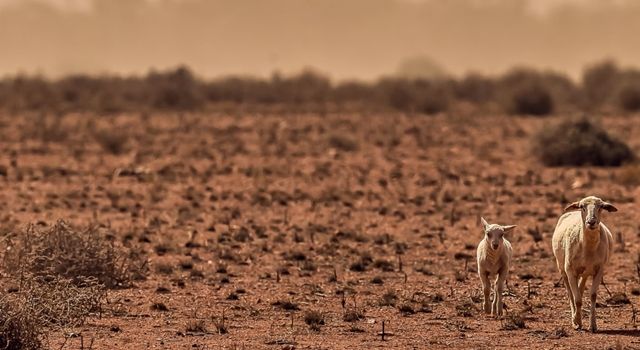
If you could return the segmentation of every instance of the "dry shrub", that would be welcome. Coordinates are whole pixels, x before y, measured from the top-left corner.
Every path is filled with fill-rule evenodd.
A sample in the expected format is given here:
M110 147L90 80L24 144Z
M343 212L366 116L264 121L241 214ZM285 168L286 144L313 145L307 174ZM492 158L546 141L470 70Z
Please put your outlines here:
M614 293L611 297L606 300L607 304L614 305L618 305L631 304L631 302L626 294L627 293L618 292Z
M446 111L448 110L452 94L451 87L447 82L439 81L430 81L422 80L415 83L416 97L416 110L421 113L430 114L435 114Z
M133 256L128 252L116 249L113 243L96 227L90 227L81 231L74 229L63 221L58 221L55 225L45 228L30 225L23 231L16 234L6 234L2 268L5 277L2 282L1 289L14 291L0 296L0 348L9 349L43 349L48 334L52 331L62 331L66 334L68 330L82 325L90 314L100 310L101 304L106 294L106 288L128 286L136 274L140 273L139 267L146 266L145 260Z
M298 306L298 305L293 302L289 301L278 300L274 302L273 301L272 305L286 311L295 311L300 310Z
M454 85L452 81L444 80L431 80L419 79L415 80L399 79L384 79L377 83L376 87L381 98L387 106L401 111L434 114L446 111L452 98Z
M275 73L270 80L264 80L248 77L232 77L206 83L204 88L206 99L211 102L224 102L270 104L284 103L288 104L323 103L331 97L336 98L342 98L342 92L338 93L332 88L330 80L323 75L311 70L305 70L300 73L292 76L284 77L280 73Z
M343 320L346 322L353 322L361 320L365 318L365 317L364 313L354 308L355 309L350 309L346 311L343 315Z
M640 111L640 81L626 83L621 89L618 96L620 108L628 112L636 112Z
M323 314L317 311L309 311L305 313L304 318L305 323L308 325L311 330L316 331L320 331L321 326L325 324L325 320Z
M125 153L127 149L129 138L128 133L122 130L96 130L94 134L95 139L105 151L115 155L119 155Z
M206 324L204 320L191 320L186 323L185 330L188 333L207 333Z
M478 74L471 73L455 84L455 94L458 99L474 103L485 103L489 101L494 97L496 86L495 81L491 79Z
M395 291L390 289L389 288L382 296L379 302L379 306L395 306L398 299L398 297Z
M408 81L398 79L396 80L383 80L378 83L378 88L385 99L385 103L391 107L398 110L407 111L411 110L414 106L415 102L412 93L412 89Z
M397 307L399 311L403 316L406 316L415 314L415 311L413 307L410 303L406 302Z
M369 84L364 83L356 81L347 81L339 84L333 89L332 95L332 99L338 103L344 104L351 102L365 102L370 99L370 97L374 95L374 88Z
M582 90L583 98L586 103L585 107L590 108L601 107L610 104L615 104L622 110L629 112L635 112L640 111L640 71L633 69L628 69L622 70L612 61L605 61L591 66L586 69L583 75Z
M551 94L542 86L538 84L530 84L532 85L523 86L514 92L512 99L512 105L509 111L514 114L519 114L539 116L548 115L552 113L554 108L553 100Z
M91 226L83 230L77 230L61 220L49 228L41 228L34 225L29 225L26 230L15 235L8 240L9 248L4 257L4 270L14 276L21 276L25 274L32 274L36 277L43 278L59 277L70 279L77 286L85 286L88 280L92 279L108 288L129 287L134 280L143 278L147 272L147 258L135 250L126 250L117 249L114 242L110 241L101 229L96 226Z
M549 78L535 71L520 69L506 74L501 80L501 88L506 98L504 102L507 111L512 114L540 116L548 115L554 112L555 105L553 96L548 84ZM552 77L554 75L548 74Z
M12 303L0 298L0 347L9 350L38 350L43 348L43 340L46 335L46 329L38 323L37 317L33 313L27 312L22 303L18 302Z
M469 301L466 301L456 305L456 311L458 316L467 317L472 317L477 310L476 309L473 303Z
M203 107L205 102L200 83L193 74L187 67L181 66L176 69L160 73L152 72L146 77L147 88L152 95L151 101L152 107L158 109L181 110L197 110Z
M34 110L38 110L51 109L51 101L55 99L55 87L48 81L41 77L34 77L18 76L5 81L6 86L2 98L5 108L11 111Z
M71 279L49 276L42 278L30 274L26 274L13 282L22 284L16 293L5 294L0 300L0 348L5 349L27 350L43 348L49 333L54 330L65 331L82 325L91 312L98 311L105 295L104 287L94 279L86 279L82 287L78 287Z
M274 75L271 81L271 88L275 94L285 101L282 102L293 104L310 103L322 103L326 101L332 89L330 81L326 76L312 70L307 69L299 74L285 79L279 76L278 74Z
M509 314L504 320L502 327L503 330L515 330L522 329L526 328L525 320L521 315L517 314Z
M579 119L567 119L556 125L544 127L537 135L536 140L535 151L543 163L548 166L582 166L586 165L599 166L619 166L626 162L633 160L635 156L630 148L623 142L611 136L604 129L584 117Z
M592 108L601 106L610 100L613 92L618 83L620 73L616 64L611 61L605 61L589 66L584 70L582 80L582 88L586 106Z
M348 135L336 134L328 137L328 142L329 146L338 150L346 152L356 152L359 148L358 141Z

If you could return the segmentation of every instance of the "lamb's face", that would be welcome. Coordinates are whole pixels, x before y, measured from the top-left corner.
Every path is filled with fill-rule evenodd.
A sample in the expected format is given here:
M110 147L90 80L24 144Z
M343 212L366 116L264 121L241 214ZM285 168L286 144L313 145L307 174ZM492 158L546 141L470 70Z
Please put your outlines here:
M485 230L485 239L489 242L492 249L497 250L498 250L503 243L504 231L499 225L489 225L492 227L488 230L489 231Z
M580 210L583 222L586 228L593 230L599 227L600 223L601 213L602 209L612 212L618 211L612 204L606 202L599 198L594 196L588 196L577 202L575 202L565 208L565 211L574 210Z
M513 230L517 226L513 225L503 226L502 225L492 224L487 223L485 219L481 217L485 239L489 244L492 249L497 250L503 245L503 239L506 232Z

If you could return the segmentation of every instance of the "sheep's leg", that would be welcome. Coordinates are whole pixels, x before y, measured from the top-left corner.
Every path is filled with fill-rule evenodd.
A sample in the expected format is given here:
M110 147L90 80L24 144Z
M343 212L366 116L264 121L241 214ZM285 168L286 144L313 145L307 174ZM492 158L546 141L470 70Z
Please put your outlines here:
M603 268L599 267L596 267L596 272L592 280L592 283L590 291L590 303L591 301L590 310L590 328L591 332L597 332L596 317L596 303L597 293L598 289L603 277Z
M587 276L585 275L584 275L579 278L579 299L582 300L584 293L584 292L586 285Z
M483 287L484 301L484 306L483 308L486 313L490 313L491 312L490 305L490 301L491 283L488 276L488 272L480 270L479 273L480 278L482 282Z
M496 282L496 286L495 311L496 309L495 315L499 317L503 315L503 309L502 294L504 290L506 277L507 277L508 270L504 266L500 271Z
M572 316L572 324L575 329L582 329L582 324L581 316L582 300L580 294L578 283L578 279L574 272L570 268L566 269L567 275L573 298L575 304L575 308Z
M575 312L575 305L573 296L567 275L564 271L561 271L562 276L564 284L565 287L567 291L570 304L571 314L572 318Z

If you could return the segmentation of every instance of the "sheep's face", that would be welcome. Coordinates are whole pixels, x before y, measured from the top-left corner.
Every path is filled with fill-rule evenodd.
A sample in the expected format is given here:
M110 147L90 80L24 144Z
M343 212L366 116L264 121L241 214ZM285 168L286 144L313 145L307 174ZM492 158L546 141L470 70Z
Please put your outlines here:
M584 226L590 230L593 230L599 227L600 223L601 212L603 209L610 212L614 212L618 209L611 204L595 196L589 196L571 204L565 208L565 212L572 210L580 210Z
M501 226L503 225L491 224L487 223L485 219L481 217L481 220L483 227L485 238L493 250L498 250L502 246L504 234L512 230L516 227L515 225Z

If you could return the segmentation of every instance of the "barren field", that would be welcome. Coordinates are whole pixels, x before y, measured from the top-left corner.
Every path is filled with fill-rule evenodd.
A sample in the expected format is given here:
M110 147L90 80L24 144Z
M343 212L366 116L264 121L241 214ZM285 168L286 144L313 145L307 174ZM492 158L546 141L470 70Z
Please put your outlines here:
M50 225L63 218L78 228L97 223L111 230L119 245L141 248L148 256L148 275L132 287L109 290L100 314L96 313L68 339L61 333L50 334L50 347L108 349L380 349L501 348L640 348L635 309L640 301L639 273L640 231L637 187L629 185L629 168L547 168L532 153L532 139L543 125L560 118L525 118L476 115L405 116L400 114L303 114L215 113L105 116L69 115L60 117L6 116L0 118L0 144L3 154L1 202L3 233L18 231L30 223ZM572 330L568 303L551 251L551 234L564 205L591 193L617 205L619 212L604 215L604 221L612 230L616 240L614 256L598 295L599 333ZM519 225L508 238L514 247L514 260L505 298L507 316L500 321L481 312L481 284L476 273L475 250L483 235L479 220L480 214L491 222ZM608 116L601 121L609 131L640 151L640 125L634 117Z

